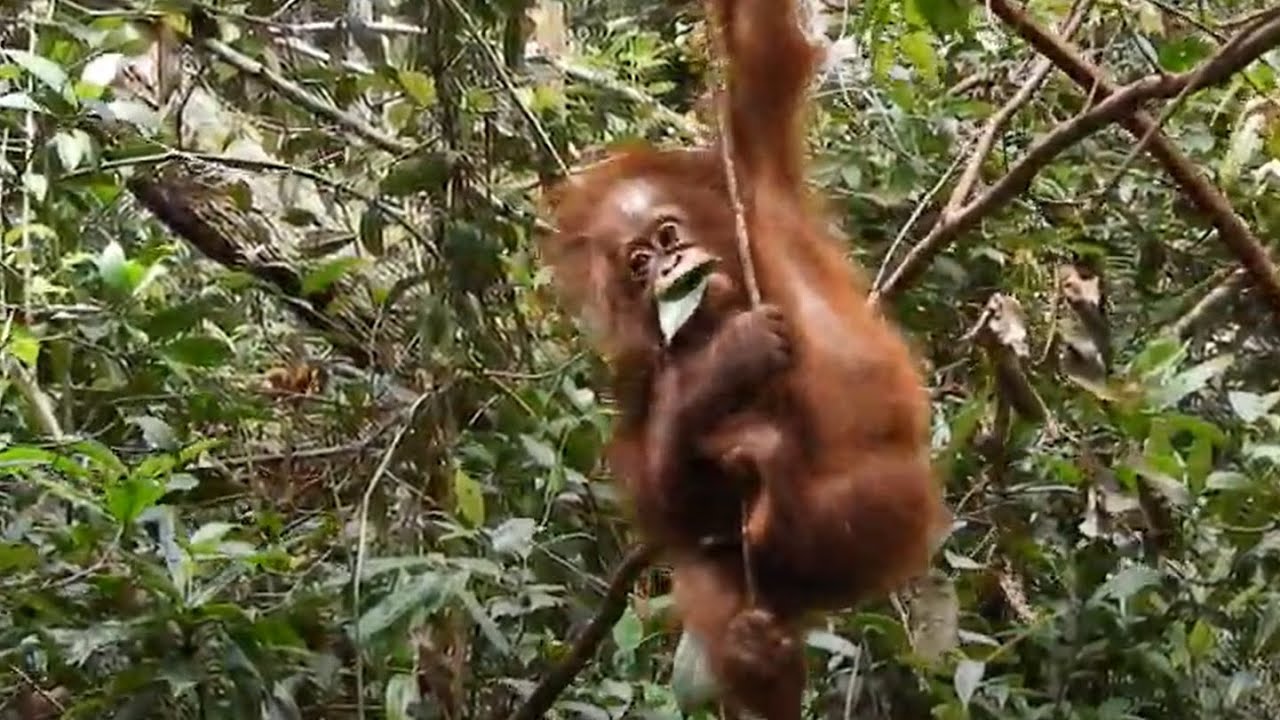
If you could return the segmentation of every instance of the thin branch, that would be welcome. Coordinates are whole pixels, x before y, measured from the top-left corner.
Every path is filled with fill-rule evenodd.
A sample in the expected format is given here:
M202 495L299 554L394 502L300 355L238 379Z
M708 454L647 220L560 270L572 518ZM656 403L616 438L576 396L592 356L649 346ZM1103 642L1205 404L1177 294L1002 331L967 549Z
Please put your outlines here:
M994 147L995 142L1009 121L1037 92L1054 66L1047 58L1038 58L1033 66L1029 77L1014 95L988 120L966 167L942 212L942 217L946 218L959 210L968 199L978 181L983 163ZM1092 0L1077 0L1062 26L1062 34L1066 37L1073 35L1092 6Z
M198 45L241 72L259 79L296 104L322 117L343 127L377 147L397 155L409 155L417 149L414 144L397 138L370 124L361 118L341 110L326 100L315 95L288 78L217 39L204 38L192 40Z
M482 36L481 31L471 14L456 0L447 0L449 4L464 22L467 33L475 44L479 45L491 68L498 77L505 90L534 134L541 149L556 165L561 175L568 175L568 166L556 148L547 131L538 118L521 98L508 69L491 45Z
M1245 268L1254 284L1260 288L1275 313L1280 317L1280 285L1276 267L1262 244L1235 211L1229 200L1201 174L1197 166L1176 148L1172 141L1157 129L1149 141L1149 152L1180 187L1182 191L1217 228L1219 237ZM1083 89L1094 88L1097 96L1104 99L1120 91L1103 71L1087 59L1074 47L1055 34L1037 25L1023 9L1006 0L988 0L988 7L1026 41L1049 59ZM1240 38L1229 42L1192 74L1198 87L1219 83L1246 66L1263 53L1280 43L1280 8L1271 8L1252 19ZM1143 138L1156 124L1150 114L1139 111L1121 119L1123 125L1134 137ZM1186 73L1177 77L1191 82ZM1183 90L1180 82L1174 94Z
M1180 315L1175 322L1170 325L1166 333L1179 338L1185 338L1192 334L1206 319L1214 315L1216 311L1238 295L1247 283L1248 277L1243 269L1236 269L1215 285L1201 298L1185 312Z
M895 294L908 285L953 238L977 224L982 218L1014 199L1029 186L1035 175L1063 151L1113 122L1120 121L1138 138L1146 134L1155 121L1138 107L1149 99L1173 97L1191 88L1198 89L1224 81L1280 41L1280 18L1245 33L1247 37L1230 43L1195 70L1177 75L1150 75L1118 89L1060 39L1033 24L1021 10L1015 10L1004 0L990 0L990 8L1022 34L1037 41L1028 41L1060 68L1066 66L1068 74L1086 90L1092 89L1101 102L1085 112L1065 122L1037 140L1023 157L1009 172L968 205L949 216L944 214L924 239L913 248L886 281L872 293L873 300ZM1158 132L1152 136L1151 151L1202 211L1211 218L1229 248L1236 254L1280 314L1280 287L1275 268L1266 252L1227 201L1165 137Z
M595 653L599 645L625 610L630 589L640 574L650 563L657 551L650 545L638 545L630 550L614 572L602 603L598 611L574 642L570 651L539 683L518 709L510 716L510 720L535 720L543 716L552 706L557 698L570 684Z

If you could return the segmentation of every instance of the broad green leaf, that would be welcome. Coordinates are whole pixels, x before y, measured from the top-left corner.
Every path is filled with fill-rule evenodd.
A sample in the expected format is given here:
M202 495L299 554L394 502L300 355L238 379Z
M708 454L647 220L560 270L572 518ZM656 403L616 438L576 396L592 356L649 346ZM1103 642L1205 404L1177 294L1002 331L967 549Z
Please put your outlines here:
M69 449L89 460L99 473L104 474L104 479L109 481L121 477L127 473L127 468L122 460L107 446L96 440L86 438L71 445Z
M679 708L686 716L694 713L711 704L717 696L717 685L701 643L688 632L683 631L674 654L671 681L671 687Z
M485 521L485 504L482 485L460 468L455 469L453 487L457 511L467 523L474 527L482 526Z
M228 533L236 528L236 524L216 521L207 523L192 533L188 542L193 552L202 551L211 551L223 540Z
M442 189L447 179L452 165L445 153L431 152L407 158L394 165L381 182L380 189L382 194L392 197L403 197L421 192Z
M823 630L810 630L805 637L806 645L822 650L832 655L853 659L860 655L859 647L847 639L834 633Z
M45 108L35 101L26 92L11 92L0 96L0 110L9 109L42 113L46 112Z
M1262 395L1254 393L1241 391L1228 391L1228 400L1233 410L1242 421L1248 424L1255 422L1268 414L1280 399L1280 391Z
M904 35L900 40L900 48L902 52L918 70L922 79L931 84L938 83L938 59L933 44L932 36L928 33L923 31L916 31Z
M1145 565L1133 565L1122 570L1109 579L1096 590L1091 600L1098 601L1108 597L1123 601L1127 600L1146 588L1160 584L1161 576L1157 570Z
M389 720L412 720L411 706L420 700L420 696L417 679L414 675L406 673L396 673L387 681L384 694L384 715Z
M482 633L494 648L502 655L509 655L511 651L511 646L496 624L472 592L463 588L459 588L454 592L462 602L472 619L480 629Z
M1235 359L1233 354L1224 354L1199 364L1177 375L1162 385L1155 388L1150 394L1150 400L1156 409L1166 409L1174 406L1188 396L1198 391L1231 366Z
M400 70L398 74L398 80L408 95L420 106L429 107L435 104L437 96L434 80L423 73L409 70Z
M89 157L92 149L91 139L85 131L78 129L58 133L53 140L58 157L64 169L69 170L74 170L80 166L85 159Z
M302 281L302 294L307 295L324 291L353 268L365 263L362 258L354 257L340 257L323 263L305 275Z
M1249 164L1264 146L1263 133L1267 120L1266 116L1261 112L1252 112L1245 116L1235 128L1231 136L1228 148L1219 166L1219 174L1222 184L1229 186L1235 184L1245 166Z
M132 283L129 276L126 257L122 246L113 239L102 251L97 258L96 263L99 275L105 284L114 289L126 292L132 288Z
M446 576L431 571L413 578L405 585L395 588L382 597L378 603L361 615L356 627L360 638L366 640L385 630L410 611L422 609L431 614L440 608L448 597L449 586Z
M68 75L60 65L48 59L24 50L14 49L0 49L0 54L6 57L52 90L66 97L66 92L69 88L68 83Z
M633 608L629 604L624 613L615 624L612 630L613 639L620 652L629 654L635 651L640 645L643 639L643 624Z
M963 29L967 26L970 3L966 0L906 0L904 7L905 14L909 22L919 25L921 19L939 35L946 35Z
M177 363L198 367L214 367L223 365L232 354L232 350L223 340L207 335L190 335L173 341L164 346L163 352L166 357Z
M120 53L105 53L94 58L85 64L80 76L80 82L102 88L110 86L115 79L124 61L124 55Z
M1228 471L1215 471L1210 474L1205 482L1205 488L1209 490L1222 491L1245 490L1251 487L1252 483L1249 477L1240 472Z
M535 465L542 468L553 469L559 467L558 456L556 451L548 445L540 440L527 434L521 434L520 439L526 452Z
M359 228L359 235L361 243L366 250L376 256L384 255L385 249L383 235L386 223L383 213L378 207L370 205L361 216Z
M967 707L981 682L985 673L985 663L968 659L963 659L957 665L953 678L953 683L958 698L963 706Z
M123 525L128 525L138 518L141 513L154 505L165 494L165 485L155 478L143 477L130 477L109 486L106 494L107 506L113 517Z
M31 369L35 369L40 351L40 340L24 326L14 325L10 330L10 335L4 347L4 351L18 360Z
M1200 618L1193 627L1187 638L1187 650L1193 658L1199 659L1207 657L1213 650L1216 645L1216 635L1213 627Z

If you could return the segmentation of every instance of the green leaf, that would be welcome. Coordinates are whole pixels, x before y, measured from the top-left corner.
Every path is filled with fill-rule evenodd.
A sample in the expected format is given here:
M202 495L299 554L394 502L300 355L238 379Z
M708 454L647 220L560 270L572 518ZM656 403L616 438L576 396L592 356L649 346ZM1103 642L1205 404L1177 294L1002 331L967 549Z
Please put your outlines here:
M553 469L559 467L558 456L555 450L542 441L527 434L521 434L520 439L526 452L535 465L542 468Z
M361 243L366 250L376 256L384 255L385 249L383 237L386 221L380 208L372 205L365 210L360 219L359 234Z
M80 82L100 88L106 88L112 84L119 72L125 57L122 53L105 53L94 58L84 65L80 77Z
M91 141L87 133L77 128L70 131L58 133L53 140L62 167L69 171L78 168L85 159L91 154Z
M807 633L805 641L808 646L822 650L832 655L853 659L860 655L859 647L847 639L834 633L822 630L812 630Z
M931 84L938 83L938 62L931 35L923 31L916 31L904 35L900 40L900 48L903 54L909 59L919 72L922 79Z
M420 72L408 70L399 70L398 75L398 80L406 92L419 106L430 107L436 103L437 95L434 79Z
M412 720L410 708L421 699L418 687L417 679L414 675L406 673L396 673L389 678L386 684L384 695L384 715L389 720Z
M170 342L164 347L163 352L165 356L176 363L198 367L215 367L224 364L232 355L232 349L222 340L208 335L190 335Z
M946 35L964 29L968 22L969 9L967 0L906 0L904 10L906 18L913 24L919 26L922 20L939 35Z
M708 283L709 275L701 272L687 292L677 295L673 294L657 299L660 329L667 343L671 342L675 335L688 321L693 315L701 303Z
M1222 491L1246 490L1251 487L1252 483L1249 477L1240 472L1228 471L1215 471L1208 476L1205 482L1205 488L1209 490Z
M357 626L359 637L366 641L370 638L385 630L410 611L421 608L429 613L433 613L440 608L448 597L449 584L445 576L438 573L429 572L412 578L406 585L396 588L389 592L376 604L362 615L358 621Z
M1247 424L1251 424L1266 416L1280 400L1280 391L1275 392L1264 395L1241 391L1228 391L1228 400L1233 410L1240 419Z
M337 281L351 269L364 263L364 259L357 257L340 257L320 264L303 278L301 289L304 296L324 291Z
M473 593L464 589L459 589L455 592L473 620L486 638L500 654L508 656L511 652L511 646L489 614L487 613Z
M985 663L968 659L964 659L958 663L953 676L953 683L958 698L964 707L968 706L985 673Z
M1109 579L1095 591L1092 600L1097 601L1110 597L1122 601L1127 600L1142 590L1159 584L1161 576L1157 570L1145 565L1134 565L1124 569Z
M7 109L44 113L46 112L45 108L35 101L26 92L12 92L0 96L0 110Z
M5 352L12 356L31 369L35 369L40 351L40 340L24 326L14 325L10 331L10 335L4 347Z
M1222 184L1229 186L1235 184L1243 170L1263 148L1264 142L1263 133L1267 120L1266 116L1260 112L1252 112L1245 116L1232 132L1228 148L1219 167L1219 174Z
M640 645L643 639L643 624L633 608L629 605L612 629L612 637L620 652L629 654L635 651Z
M1187 646L1189 654L1194 658L1198 659L1205 658L1216 647L1216 634L1211 625L1201 619L1196 622L1187 638Z
M0 53L54 91L66 97L66 93L69 88L68 81L68 75L60 65L48 59L24 50L12 49L0 49Z
M1200 390L1211 380L1229 368L1234 362L1234 354L1224 354L1199 364L1179 374L1167 382L1153 390L1150 395L1150 400L1156 409L1166 409L1174 406L1188 396Z
M432 152L407 158L394 165L380 184L381 194L391 197L402 197L425 191L442 189L449 175L452 164L444 152Z
M236 524L216 521L207 523L192 533L188 543L193 553L198 552L212 552L231 530L236 529Z
M123 248L113 239L102 251L96 260L96 264L100 278L109 287L115 290L126 293L132 290L136 280L134 273L127 260Z
M710 705L717 697L717 685L701 642L687 631L683 631L674 654L671 681L671 687L679 708L687 716Z
M453 487L457 512L473 527L483 526L485 519L485 505L482 485L461 469L457 468L454 474Z
M130 477L109 487L106 494L107 507L113 517L123 525L131 524L141 513L155 505L165 492L164 484L154 478L146 477Z

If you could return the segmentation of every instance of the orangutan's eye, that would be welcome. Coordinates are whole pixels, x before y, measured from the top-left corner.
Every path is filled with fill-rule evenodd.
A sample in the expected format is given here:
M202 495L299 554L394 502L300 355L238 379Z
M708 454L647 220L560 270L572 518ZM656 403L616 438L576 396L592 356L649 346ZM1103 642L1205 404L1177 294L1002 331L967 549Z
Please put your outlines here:
M628 261L630 270L633 278L638 279L644 279L648 274L649 268L653 255L649 250L643 249L635 249L631 254Z
M657 245L664 251L672 249L680 243L680 234L676 223L671 220L666 220L660 225L655 234Z

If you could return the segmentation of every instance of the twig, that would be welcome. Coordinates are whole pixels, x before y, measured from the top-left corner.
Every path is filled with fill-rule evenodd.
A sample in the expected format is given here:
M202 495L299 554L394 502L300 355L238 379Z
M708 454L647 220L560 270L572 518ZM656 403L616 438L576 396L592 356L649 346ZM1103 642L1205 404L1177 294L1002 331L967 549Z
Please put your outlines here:
M1158 130L1151 136L1149 152L1177 183L1183 192L1218 229L1219 238L1244 266L1254 284L1260 288L1275 313L1280 317L1280 284L1275 266L1264 247L1236 212L1230 202L1168 138ZM1026 41L1049 59L1083 89L1095 87L1098 98L1106 98L1120 91L1098 67L1082 56L1077 49L1056 35L1036 24L1024 11L1007 0L988 0L988 7ZM1216 84L1243 68L1259 56L1280 42L1280 9L1272 8L1261 14L1243 33L1246 37L1230 42L1193 73L1197 86ZM1135 137L1141 138L1151 130L1156 121L1147 113L1139 111L1120 119L1123 126ZM1191 82L1186 73L1175 77ZM1179 82L1175 94L1184 88Z
M1058 67L1063 69L1085 90L1092 88L1101 101L1086 112L1062 123L1036 141L1022 159L984 193L951 216L943 216L925 238L911 250L889 278L872 293L873 300L898 293L917 276L948 242L1021 193L1040 170L1066 149L1113 122L1121 121L1134 135L1141 136L1155 123L1148 114L1137 110L1142 102L1155 98L1176 96L1190 86L1197 89L1224 81L1280 40L1280 18L1251 32L1241 41L1230 44L1195 70L1175 75L1152 75L1118 88L1059 38L1033 24L1021 10L1015 10L1004 0L990 0L990 7ZM1223 240L1242 262L1280 315L1280 286L1274 265L1257 239L1235 213L1230 204L1164 136L1157 132L1151 139L1151 151L1185 191L1218 228Z
M549 673L545 675L519 708L510 716L510 720L534 720L543 716L551 707L556 699L569 685L591 658L606 635L624 612L630 588L643 570L649 565L656 552L651 545L638 545L630 550L614 572L602 603L595 615L574 641L569 652Z
M1009 121L1022 106L1026 104L1039 89L1054 66L1047 58L1040 58L1034 63L1029 77L1012 97L988 120L966 167L942 212L942 220L958 211L968 199L980 175L982 165L994 146L996 140ZM1065 38L1073 35L1092 6L1092 0L1077 0L1061 27Z
M1174 337L1186 338L1208 317L1238 294L1249 278L1243 269L1236 269L1219 282L1175 321L1166 332Z
M327 101L316 96L288 78L219 40L211 38L194 38L193 42L241 72L254 77L269 85L293 102L321 117L336 123L379 148L398 155L411 154L416 149L415 145L395 137L375 127L359 117L343 111Z
M352 627L356 650L357 716L363 720L365 715L364 700L364 682L363 643L360 634L359 618L361 602L361 581L366 559L369 508L373 495L377 488L400 444L413 425L423 404L435 395L434 388L420 395L404 416L404 422L389 445L369 481L362 498L360 506L356 555L352 578L352 609L356 617Z
M508 70L491 45L482 37L479 29L470 13L456 0L448 0L449 4L462 19L473 42L480 46L493 71L497 74L505 90L534 134L543 151L556 165L559 172L563 175L568 175L568 167L556 148L547 131L537 117L521 98Z

